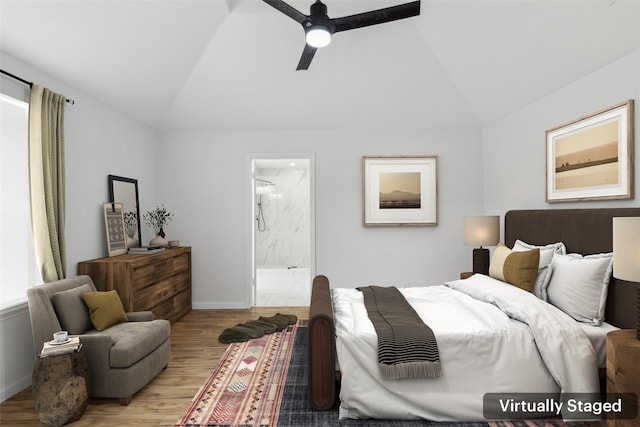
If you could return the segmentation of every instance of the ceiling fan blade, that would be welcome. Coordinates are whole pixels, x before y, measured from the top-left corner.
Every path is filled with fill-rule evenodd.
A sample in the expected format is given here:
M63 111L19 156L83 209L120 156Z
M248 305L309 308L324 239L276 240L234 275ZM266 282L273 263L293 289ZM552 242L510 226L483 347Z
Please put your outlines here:
M263 0L263 1L296 21L301 24L308 17L288 4L281 0Z
M420 15L420 0L404 4L353 15L331 19L336 26L335 32L350 30L383 23L415 16Z
M317 50L318 49L307 44L306 43L300 60L296 70L306 70L308 69L313 58Z

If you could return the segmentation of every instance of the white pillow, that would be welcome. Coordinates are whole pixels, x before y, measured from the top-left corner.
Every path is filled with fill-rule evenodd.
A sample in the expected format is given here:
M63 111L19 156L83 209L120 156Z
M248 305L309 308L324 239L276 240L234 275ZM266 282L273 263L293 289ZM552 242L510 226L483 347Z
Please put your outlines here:
M520 240L516 240L512 249L514 251L525 251L537 248L540 249L540 254L538 272L532 292L535 295L539 298L543 299L542 294L542 288L549 271L548 266L550 265L555 254L566 254L566 246L561 242L554 243L543 246L537 246L526 243Z
M599 326L603 321L609 282L612 271L612 253L583 256L578 254L560 255L554 255L542 290L544 299L578 321Z

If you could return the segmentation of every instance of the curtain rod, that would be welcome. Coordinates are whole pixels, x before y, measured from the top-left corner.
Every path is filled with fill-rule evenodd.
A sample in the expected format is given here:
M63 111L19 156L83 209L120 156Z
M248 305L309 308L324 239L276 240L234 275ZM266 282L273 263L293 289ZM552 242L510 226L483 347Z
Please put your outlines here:
M9 77L29 86L30 88L33 86L33 82L31 82L11 73L8 72L2 69L0 69L0 73L1 73ZM67 98L65 99L68 104L73 105L75 104L75 100Z

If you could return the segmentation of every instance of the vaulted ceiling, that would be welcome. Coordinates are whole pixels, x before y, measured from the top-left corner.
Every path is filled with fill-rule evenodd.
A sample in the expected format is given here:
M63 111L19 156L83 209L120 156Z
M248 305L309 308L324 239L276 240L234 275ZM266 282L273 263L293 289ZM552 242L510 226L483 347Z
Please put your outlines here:
M336 34L331 45L318 51L308 71L295 71L305 41L301 26L260 0L119 0L47 1L0 0L0 49L7 54L157 129L391 129L441 127L477 127L491 122L562 87L640 47L640 1L632 0L422 0L421 16ZM401 0L323 0L332 18L405 3ZM288 0L289 4L307 14L312 0Z

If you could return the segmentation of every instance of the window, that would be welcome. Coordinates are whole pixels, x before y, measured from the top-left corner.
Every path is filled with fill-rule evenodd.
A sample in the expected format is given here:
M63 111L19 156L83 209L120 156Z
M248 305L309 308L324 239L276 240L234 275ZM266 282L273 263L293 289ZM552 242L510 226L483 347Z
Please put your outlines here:
M36 266L32 235L30 224L28 174L28 104L0 93L0 263L0 310L25 301L27 288L41 282Z

